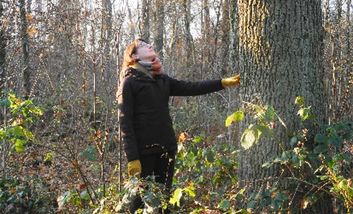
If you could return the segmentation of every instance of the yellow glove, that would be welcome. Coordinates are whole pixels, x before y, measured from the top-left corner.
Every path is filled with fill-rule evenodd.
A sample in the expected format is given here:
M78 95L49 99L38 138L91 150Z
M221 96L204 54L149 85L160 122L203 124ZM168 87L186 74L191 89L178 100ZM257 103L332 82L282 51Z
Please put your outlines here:
M223 87L226 88L226 87L239 86L240 84L240 75L235 75L235 76L227 78L222 79L221 82Z
M141 165L140 160L136 160L128 162L128 175L131 176L139 176L141 173Z

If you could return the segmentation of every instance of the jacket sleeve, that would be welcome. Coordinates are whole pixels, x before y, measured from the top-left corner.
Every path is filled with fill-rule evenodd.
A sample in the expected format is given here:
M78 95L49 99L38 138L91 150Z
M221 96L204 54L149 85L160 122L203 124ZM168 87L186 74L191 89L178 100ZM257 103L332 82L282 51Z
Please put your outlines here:
M133 126L134 108L134 97L131 85L131 79L127 78L123 78L120 84L118 91L118 97L119 119L122 139L124 146L124 150L126 154L128 162L139 159L138 148L135 134Z
M170 96L192 96L201 95L218 91L224 89L221 83L221 80L208 80L192 82L188 81L179 80L169 77L168 76L170 83Z

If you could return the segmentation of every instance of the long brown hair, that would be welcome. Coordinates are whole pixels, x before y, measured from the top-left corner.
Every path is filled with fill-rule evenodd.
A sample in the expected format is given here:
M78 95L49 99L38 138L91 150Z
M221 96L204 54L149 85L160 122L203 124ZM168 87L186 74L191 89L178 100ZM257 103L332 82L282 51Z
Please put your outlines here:
M131 56L136 53L139 46L141 42L146 42L146 41L140 38L138 38L131 42L126 48L124 52L123 59L123 61L118 79L118 86L120 86L120 82L124 75L125 75L125 71L129 66L134 64L135 62L136 64L136 59L135 59ZM118 96L120 87L118 87L118 90L116 95Z
M121 70L123 71L128 67L131 65L132 65L137 61L131 56L136 53L137 49L141 42L145 42L148 43L146 41L140 38L136 39L127 46L124 52L123 61Z

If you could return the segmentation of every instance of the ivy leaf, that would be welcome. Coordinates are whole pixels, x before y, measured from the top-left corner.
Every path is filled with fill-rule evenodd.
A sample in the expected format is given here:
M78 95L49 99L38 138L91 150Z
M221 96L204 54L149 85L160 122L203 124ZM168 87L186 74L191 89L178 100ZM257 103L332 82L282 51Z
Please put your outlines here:
M247 150L248 149L252 146L253 146L253 144L257 143L261 134L258 130L251 127L246 129L245 130L241 138L241 145L243 148Z
M175 205L176 204L179 208L180 206L180 200L182 196L182 190L181 188L177 188L174 192L172 197L170 199L169 203L173 205Z

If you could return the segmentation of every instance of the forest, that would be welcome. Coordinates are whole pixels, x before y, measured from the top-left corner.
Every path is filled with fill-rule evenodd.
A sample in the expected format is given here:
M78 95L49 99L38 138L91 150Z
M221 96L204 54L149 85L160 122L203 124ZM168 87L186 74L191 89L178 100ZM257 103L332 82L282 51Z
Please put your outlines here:
M246 214L257 213L353 213L353 7L352 0L129 0L0 0L0 213L79 213L86 214L132 213L129 207L136 197L140 197L143 205L136 213ZM176 79L191 82L218 80L240 74L240 85L199 96L170 96L168 106L177 145L174 174L170 192L152 176L142 177L128 175L129 162L125 155L117 94L124 61L124 50L139 37L152 46L161 62L164 74Z

